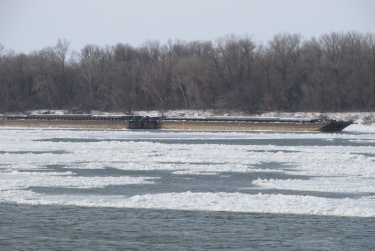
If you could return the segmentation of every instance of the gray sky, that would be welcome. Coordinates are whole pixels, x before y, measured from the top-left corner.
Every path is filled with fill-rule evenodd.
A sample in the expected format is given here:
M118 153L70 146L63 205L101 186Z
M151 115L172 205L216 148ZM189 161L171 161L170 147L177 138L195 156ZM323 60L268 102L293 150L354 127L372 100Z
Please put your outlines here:
M344 31L375 32L375 0L0 0L0 43L4 45L6 49L13 49L17 52L29 53L35 50L40 50L48 46L54 46L59 38L71 41L71 48L78 51L82 49L86 44L95 44L101 46L123 43L139 46L148 40L158 40L162 43L172 40L178 39L186 41L201 40L215 41L216 38L232 33L239 36L246 35L252 36L257 43L265 43L278 33L286 32L303 34L305 38L316 37L326 33Z

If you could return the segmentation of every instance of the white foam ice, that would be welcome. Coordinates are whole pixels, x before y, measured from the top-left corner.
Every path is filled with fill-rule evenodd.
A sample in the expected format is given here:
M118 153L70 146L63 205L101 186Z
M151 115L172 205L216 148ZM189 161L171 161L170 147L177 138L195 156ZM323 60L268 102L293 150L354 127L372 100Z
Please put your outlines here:
M252 183L263 188L272 189L286 190L303 191L326 192L337 193L370 193L375 195L375 178L368 179L361 177L362 178L352 177L327 177L323 178L313 178L309 180L287 179L286 180L274 179L267 180L263 179L258 179Z
M82 189L104 187L110 185L118 185L141 184L152 184L155 178L147 177L128 177L124 176L118 177L81 177L75 176L71 171L65 172L22 172L14 171L7 173L2 173L0 177L0 191L3 191L19 189L24 189L35 186L40 187L57 187L80 188Z
M375 148L373 144L375 137L375 130L372 126L352 125L342 133L300 133L222 132L128 131L107 131L0 129L0 202L8 202L32 204L55 204L102 207L106 206L119 207L247 212L299 214L370 217L375 217ZM159 181L154 177L107 176L83 177L75 174L73 170L84 169L104 169L108 167L123 170L147 171L154 170L170 170L173 175L219 175L231 173L279 172L289 175L287 179L259 179L249 183L248 189L257 188L261 193L255 194L220 192L176 192L142 194L131 196L80 195L49 195L30 191L31 187L52 187L84 189L114 185L137 184L141 185L152 184ZM287 140L310 140L320 140L330 142L337 140L351 141L350 145L303 145L273 144L274 140ZM307 192L323 192L335 194L357 194L358 198L341 196L321 197ZM47 170L47 166L59 165L70 170L60 172ZM229 140L245 140L247 144L224 144ZM280 194L266 194L268 189L280 190ZM300 195L282 193L282 191L298 191ZM284 164L275 168L270 163ZM270 143L256 143L263 140ZM308 179L299 178L307 175Z
M137 195L131 197L117 196L77 196L67 195L53 196L49 195L41 196L30 191L21 191L9 190L2 193L2 201L36 205L68 205L94 207L138 208L149 209L192 210L218 211L254 213L299 214L333 216L362 217L374 217L375 213L374 201L374 197L369 198L353 199L346 198L342 199L333 199L310 196L271 194L258 194L254 195L238 193L194 193L190 192Z

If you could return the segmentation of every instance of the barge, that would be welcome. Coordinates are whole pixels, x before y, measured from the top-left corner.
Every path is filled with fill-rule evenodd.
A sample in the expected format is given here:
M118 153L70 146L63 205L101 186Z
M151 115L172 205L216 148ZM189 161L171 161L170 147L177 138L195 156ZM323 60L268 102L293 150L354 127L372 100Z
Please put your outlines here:
M341 131L354 122L352 121L320 120L321 119L302 119L280 118L274 117L270 118L260 117L235 117L228 116L224 117L213 117L191 118L184 118L168 117L163 119L162 128L167 129L203 130L236 130L259 131Z
M66 128L89 129L163 129L186 130L233 130L256 131L341 131L354 122L352 121L342 121L314 119L281 118L275 117L268 118L264 117L239 117L233 116L191 117L141 116L127 115L100 115L78 114L53 115L47 114L42 114L40 115L8 115L0 116L0 126L5 127L22 127L45 128Z

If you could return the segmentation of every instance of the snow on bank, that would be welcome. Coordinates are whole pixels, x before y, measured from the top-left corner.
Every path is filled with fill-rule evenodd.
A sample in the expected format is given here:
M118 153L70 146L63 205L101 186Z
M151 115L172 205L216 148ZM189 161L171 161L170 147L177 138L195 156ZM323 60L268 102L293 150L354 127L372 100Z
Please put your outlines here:
M263 117L297 118L306 119L318 119L316 118L325 119L342 120L346 121L350 120L357 124L369 125L375 126L375 112L354 112L332 113L306 112L296 112L292 113L288 112L276 112L252 113L236 111L229 111L206 109L208 110L170 110L162 112L160 111L135 111L131 113L137 115L160 116L164 115L172 117L198 117L221 116L240 116ZM69 111L65 110L35 110L22 113L16 113L19 114L57 114L55 115L69 114ZM116 112L108 113L110 112L91 111L90 114L95 115L124 115L120 112Z
M350 120L357 124L370 125L375 126L375 112L356 112L334 113L306 113L298 112L294 113L272 112L268 112L270 113L265 113L260 116L265 116L288 117L299 118L314 119L312 118L328 119L339 120L348 121Z
M326 113L304 112L296 112L292 113L286 112L276 112L252 113L233 111L207 110L169 110L163 113L156 111L142 111L134 112L134 114L141 115L147 115L158 116L162 115L174 117L192 117L196 116L200 117L219 116L240 116L263 117L271 117L290 118L313 119L325 119L342 120L346 121L350 120L358 124L371 125L375 126L375 112L358 112L336 113Z

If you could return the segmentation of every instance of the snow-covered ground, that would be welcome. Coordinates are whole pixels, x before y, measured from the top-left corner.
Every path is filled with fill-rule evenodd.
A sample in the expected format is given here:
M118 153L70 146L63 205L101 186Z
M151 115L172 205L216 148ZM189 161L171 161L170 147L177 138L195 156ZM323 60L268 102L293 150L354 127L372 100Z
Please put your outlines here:
M170 116L212 116L216 115L219 116L240 116L269 117L292 118L297 118L312 119L321 118L337 120L342 120L346 121L351 120L358 124L371 125L375 126L375 112L367 112L345 113L310 113L298 112L294 113L278 112L267 112L259 114L242 113L234 112L224 112L209 110L188 110L186 111L169 111L163 114Z
M369 125L370 126L375 126L375 112L356 112L334 113L327 113L309 112L311 113L301 112L290 113L284 112L267 112L254 114L250 113L234 111L212 110L169 110L164 112L158 111L134 111L133 114L138 115L161 116L162 115L174 117L194 117L223 116L241 116L264 117L296 118L312 119L321 118L327 119L342 120L346 121L350 120L357 124ZM66 110L34 110L26 112L26 114L67 114L70 112ZM91 111L91 114L96 115L119 115L124 114L119 112L115 113L111 113L95 111Z

